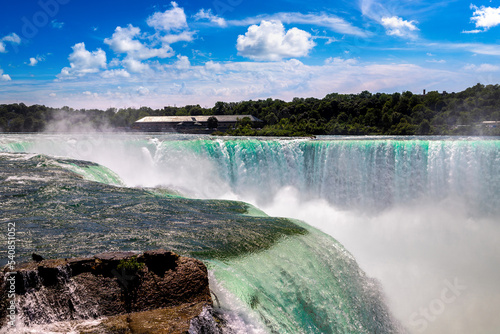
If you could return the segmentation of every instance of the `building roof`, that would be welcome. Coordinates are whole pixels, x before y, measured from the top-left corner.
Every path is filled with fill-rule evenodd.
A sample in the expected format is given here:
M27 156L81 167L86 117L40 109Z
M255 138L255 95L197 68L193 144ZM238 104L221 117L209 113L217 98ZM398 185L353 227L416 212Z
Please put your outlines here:
M246 117L250 118L254 122L262 122L261 120L251 115L201 115L197 116L151 116L145 117L135 122L136 123L171 123L194 122L208 122L209 117L216 117L219 122L235 122L239 119L242 119Z

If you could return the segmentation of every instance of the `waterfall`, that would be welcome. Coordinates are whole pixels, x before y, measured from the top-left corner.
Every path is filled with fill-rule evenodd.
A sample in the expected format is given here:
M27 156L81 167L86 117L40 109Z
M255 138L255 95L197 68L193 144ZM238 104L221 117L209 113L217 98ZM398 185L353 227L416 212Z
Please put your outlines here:
M356 209L364 211L377 211L424 198L435 201L455 196L466 202L472 211L499 214L500 208L494 200L500 179L500 140L490 140L471 138L441 140L434 138L405 139L295 140L220 139L191 137L179 139L175 136L148 137L144 136L51 136L47 135L38 137L28 136L22 141L7 138L0 141L0 152L32 152L92 161L108 167L129 186L164 186L172 188L192 197L205 198L237 198L258 204L269 203L284 187L292 187L298 190L301 200L323 199L339 209Z
M287 332L296 325L306 332L328 332L323 321L351 330L370 331L370 322L362 321L377 313L374 323L395 328L383 309L368 307L383 298L375 281L365 277L364 272L380 281L390 309L411 333L445 333L494 332L500 325L493 312L500 308L500 293L497 286L500 273L494 264L500 262L500 224L500 140L496 138L321 138L317 140L299 139L224 139L198 136L136 135L39 135L35 136L6 136L0 139L0 152L26 152L91 161L100 165L81 167L86 178L92 179L90 171L96 168L106 175L92 180L110 184L122 184L131 187L152 187L154 194L181 194L190 198L240 200L252 204L269 215L297 218L332 236L346 247L336 248L336 241L307 226L308 233L283 239L265 250L223 260L205 257L212 273L213 283L227 317L250 333ZM451 284L463 288L449 304L441 299ZM324 280L307 276L309 269L323 279L321 265L338 275ZM349 289L351 297L344 299L334 294ZM333 299L338 307L332 312L326 310ZM289 295L301 297L286 307ZM339 254L343 256L340 262L329 262ZM313 315L328 313L326 321ZM354 259L361 267L349 265ZM162 240L154 235L156 245ZM298 264L292 260L294 256L300 259ZM310 287L316 285L318 289L311 292ZM319 240L329 240L326 246ZM287 307L295 311L287 313Z

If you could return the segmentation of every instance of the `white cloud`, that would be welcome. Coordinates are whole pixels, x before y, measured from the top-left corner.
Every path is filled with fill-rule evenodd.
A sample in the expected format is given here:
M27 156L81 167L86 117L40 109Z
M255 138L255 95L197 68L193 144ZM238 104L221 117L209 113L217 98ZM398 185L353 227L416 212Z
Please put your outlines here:
M156 57L161 58L166 58L174 55L172 48L168 45L163 45L159 48L150 48L137 39L141 37L140 29L129 24L127 27L123 28L119 26L116 28L111 38L105 38L104 43L108 44L115 53L125 53L135 59L143 60Z
M237 41L237 49L240 55L255 60L265 60L278 61L284 58L300 57L307 56L311 49L315 46L311 34L297 28L293 28L285 32L285 28L280 21L267 21L263 20L259 25L251 25L245 35L239 35Z
M157 12L155 13L147 19L147 24L155 29L159 31L166 31L164 32L177 31L182 30L188 28L186 17L185 13L183 8L180 8L176 2L171 2L172 8L163 12Z
M33 57L31 57L29 61L30 61L28 65L31 66L35 66L39 61L39 60Z
M51 97L55 97L58 95L55 93L50 93L49 96Z
M150 71L134 74L134 80L121 80L119 76L103 75L106 71L82 77L67 85L49 81L37 84L41 89L34 89L33 84L18 84L12 98L25 97L25 103L54 103L47 94L57 91L57 100L74 108L83 108L134 107L145 105L155 108L164 106L166 101L173 105L197 104L211 106L217 101L235 101L265 99L269 97L290 100L296 96L321 98L332 92L345 93L358 93L364 90L375 92L391 92L408 90L421 93L422 87L432 90L458 91L477 83L478 74L473 71L465 71L461 68L452 68L448 70L430 65L426 67L403 63L363 63L359 60L344 58L332 58L321 65L307 65L295 59L272 62L245 61L239 62L218 62L210 61L198 65L188 64L188 60L180 56L171 65L150 64ZM91 99L80 92L92 90L100 92L98 99ZM500 81L500 71L490 73L494 81Z
M226 27L227 25L227 21L226 23L225 19L213 14L211 10L211 9L206 10L204 9L200 9L200 11L194 15L195 20L208 20L211 22L216 24L221 27Z
M141 95L146 96L144 95L148 95L150 94L150 90L148 88L141 86L137 88L136 92Z
M99 94L97 93L93 93L89 91L84 91L82 94L87 97L91 97L91 98L95 99L99 98Z
M189 30L185 13L183 8L178 7L177 2L171 2L172 8L163 12L157 12L155 13L147 19L147 24L156 30L156 34L149 37L155 41L158 41L162 43L164 48L168 50L170 44L183 41L188 42L193 40L195 32ZM169 52L169 56L173 56L173 52ZM215 15L210 16L215 20ZM210 11L209 11L204 14L211 13Z
M426 47L432 48L438 50L436 49L449 50L456 50L465 51L477 54L497 56L500 56L500 45L494 44L470 43L428 43L426 44L422 44Z
M166 58L174 56L174 52L169 45L164 44L159 48L152 48L143 44L142 42L136 39L141 37L141 30L133 25L129 24L126 28L116 27L113 37L104 39L104 43L108 44L115 53L126 53L130 58L142 60L153 58Z
M126 57L121 63L129 72L138 73L142 73L147 71L150 69L149 65L131 57Z
M70 66L63 68L58 76L59 78L70 77L78 77L83 76L90 73L95 73L102 69L104 69L107 67L106 60L106 53L100 49L95 50L97 51L89 52L85 47L84 42L76 44L72 47L73 51L69 56Z
M221 72L223 68L221 64L211 61L207 61L209 62L206 62L204 67L206 71L217 73L217 72Z
M160 39L163 43L167 44L171 44L184 41L189 42L193 40L193 35L194 37L195 32L189 31L183 31L177 34L168 34L164 36L161 36Z
M17 45L21 43L21 39L20 38L17 34L13 33L12 33L8 35L3 37L4 38L0 38L0 53L6 53L6 42Z
M156 33L141 32L141 29L130 24L125 27L118 26L111 37L104 39L104 43L108 45L119 56L111 61L109 65L112 69L102 73L100 77L109 78L114 78L118 77L127 78L131 76L131 73L138 74L150 73L152 67L155 63L151 61L145 61L154 58L160 58L162 59L172 57L175 53L170 44L182 41L192 41L195 32L189 31L184 10L178 7L177 3L172 2L172 8L164 12L158 12L149 17L147 21L148 25L155 29Z
M381 24L386 28L386 32L388 35L392 35L405 38L415 38L415 31L420 30L416 26L417 21L408 21L396 16L390 17L383 17L381 20Z
M356 65L358 62L358 60L352 58L348 59L344 59L340 57L330 57L325 60L325 65L344 65L349 66Z
M230 20L225 22L230 26L246 26L260 23L262 21L280 21L289 24L299 24L312 25L326 28L339 33L348 35L352 35L360 37L367 37L369 34L361 29L354 26L350 23L341 18L331 15L322 13L318 14L313 13L307 14L292 12L283 12L270 15L261 15L240 20Z
M44 61L46 59L42 56L37 56L35 57L31 57L29 60L28 66L36 66L40 61Z
M175 67L178 69L189 69L191 65L190 61L189 61L188 57L179 55L178 58L178 59L175 63Z
M101 76L104 78L129 78L131 75L124 69L115 69L111 70L108 70L101 73Z
M438 11L442 11L444 8L449 7L451 2L456 2L456 0L426 0L412 1L390 0L359 0L358 3L363 16L367 17L377 22L380 22L382 17L389 17L394 16L397 12L399 16L416 15L423 15L428 14L433 15Z
M500 66L489 64L482 64L478 66L474 64L469 64L464 67L464 70L472 71L481 73L494 72L500 71Z
M0 81L11 81L11 77L7 74L3 74L3 70L1 68L0 70Z
M474 34L484 32L484 30L475 29L473 30L465 31L467 30L462 31L462 33L469 34Z
M476 28L482 28L485 30L473 30L469 32L479 32L486 31L493 27L500 25L500 7L496 8L492 7L488 7L482 6L478 8L478 7L472 4L470 8L474 10L473 16L471 17L471 21L475 21Z
M54 29L61 29L63 28L65 23L63 22L58 22L57 20L53 20L52 19L51 24Z
M3 41L10 42L14 44L20 44L21 40L19 36L15 33L12 33L6 36L1 39Z
M440 60L434 59L430 59L432 60L427 60L427 62L432 63L437 63L442 64L446 63L446 60L442 59Z
M144 48L143 44L139 41L134 39L136 37L140 35L140 29L129 24L128 27L124 28L118 26L112 36L112 38L105 38L104 43L108 44L114 52L119 53L130 53L135 51L139 51Z

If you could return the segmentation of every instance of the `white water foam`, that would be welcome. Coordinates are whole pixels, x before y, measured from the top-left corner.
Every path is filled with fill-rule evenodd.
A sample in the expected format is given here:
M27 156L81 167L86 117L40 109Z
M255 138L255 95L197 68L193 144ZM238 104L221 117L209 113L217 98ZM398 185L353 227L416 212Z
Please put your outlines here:
M474 217L467 213L466 206L457 199L447 199L437 203L422 200L412 205L393 207L375 215L337 209L324 200L301 201L297 190L291 187L285 187L276 195L273 202L261 208L271 216L284 216L300 219L334 237L339 241L353 254L363 270L382 283L391 309L400 322L412 333L497 333L500 321L495 315L500 308L500 292L498 285L500 278L500 255L500 227L494 217Z
M214 304L217 307L221 307L220 310L226 323L227 328L234 333L257 334L267 334L267 333L257 314L253 314L251 310L235 296L230 292L218 281L216 279L211 269L209 272L209 282L212 293L215 295Z

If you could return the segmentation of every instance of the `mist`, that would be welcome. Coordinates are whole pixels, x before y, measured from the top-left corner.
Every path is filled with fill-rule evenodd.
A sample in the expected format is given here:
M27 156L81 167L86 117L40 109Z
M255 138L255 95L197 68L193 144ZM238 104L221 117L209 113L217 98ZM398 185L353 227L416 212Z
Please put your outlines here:
M81 134L115 132L116 130L109 124L109 119L103 116L101 111L99 114L101 117L94 115L90 112L80 111L72 111L60 109L52 111L51 118L44 127L43 133L76 133Z
M467 211L467 205L456 198L449 198L436 203L423 198L413 205L391 207L376 215L353 211L339 210L324 200L301 201L297 190L292 187L286 187L281 190L270 204L260 208L272 216L284 216L300 219L332 236L343 244L354 256L362 269L382 283L389 307L401 323L412 333L496 333L500 327L500 321L496 315L500 307L500 297L498 285L500 277L500 246L498 242L500 230L496 217L473 217ZM449 285L457 287L453 292Z

